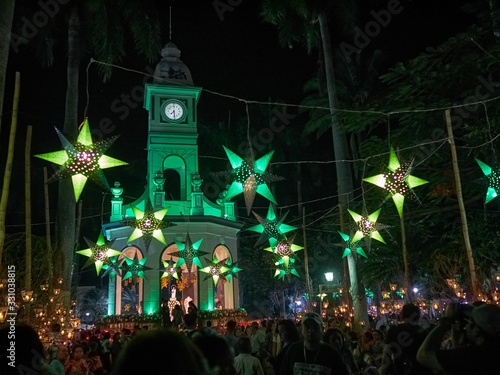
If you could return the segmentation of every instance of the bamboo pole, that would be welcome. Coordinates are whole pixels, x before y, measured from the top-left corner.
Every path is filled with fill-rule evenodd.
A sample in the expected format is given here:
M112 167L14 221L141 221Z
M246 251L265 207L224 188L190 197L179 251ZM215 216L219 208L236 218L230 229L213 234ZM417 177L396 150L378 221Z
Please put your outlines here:
M308 263L307 242L306 235L305 214L305 208L304 206L302 210L303 218L303 230L304 252L304 261L305 269L306 285L306 289L309 297L308 302L308 310L312 310L312 301L311 303L312 295L312 289L311 289L309 272Z
M413 290L410 289L411 286L410 277L409 256L408 253L405 228L404 213L402 211L400 219L401 236L402 244L402 249L404 268L404 287L406 291L407 298L410 303L414 301L413 294Z
M49 276L48 277L48 283L50 287L50 291L52 290L53 274L52 251L51 241L50 224L49 196L48 185L47 183L48 179L47 168L45 167L43 168L44 188L45 214L46 230L46 242L47 252L48 272Z
M457 156L451 120L450 111L449 109L445 111L445 116L448 133L453 165L457 196L461 220L462 226L462 230L467 254L472 288L475 299L479 299L480 289L477 279L473 255L469 235L465 206L463 201L461 184L459 167L458 166Z
M12 168L14 156L15 139L17 127L18 109L20 86L20 73L16 71L15 78L15 86L13 102L13 106L11 120L11 126L9 138L8 152L3 181L2 194L0 201L0 268L2 264L6 225L5 227L6 209L8 200L10 183L12 172Z

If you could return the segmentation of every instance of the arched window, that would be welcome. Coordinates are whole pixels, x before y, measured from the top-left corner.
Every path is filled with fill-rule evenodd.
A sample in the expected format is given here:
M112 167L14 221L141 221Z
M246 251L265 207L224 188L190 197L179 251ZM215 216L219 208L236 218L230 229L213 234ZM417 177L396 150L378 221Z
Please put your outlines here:
M117 311L119 311L121 315L128 315L143 314L143 306L144 300L143 291L144 283L142 277L129 277L123 280L121 276L117 276L117 298L119 298L119 303L117 303ZM124 257L131 259L137 258L140 261L143 257L141 251L135 247L127 247L118 258L118 264L123 265L125 261Z
M179 173L173 169L166 169L164 172L165 184L164 182L165 200L173 200L181 200L181 181Z
M216 288L214 288L213 299L214 297L213 306L217 309L229 309L234 308L233 295L233 290L232 285L229 281L220 279L217 282ZM216 247L214 253L214 257L219 261L227 259L231 260L231 255L229 251L226 246L220 245Z

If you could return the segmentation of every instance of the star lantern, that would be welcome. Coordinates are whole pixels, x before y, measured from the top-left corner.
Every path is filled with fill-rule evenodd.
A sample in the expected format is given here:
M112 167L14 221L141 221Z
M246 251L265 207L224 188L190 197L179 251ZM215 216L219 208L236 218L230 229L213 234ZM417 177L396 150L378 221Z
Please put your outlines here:
M282 260L286 268L288 268L291 261L295 262L295 252L303 249L303 247L294 244L290 242L285 240L286 241L281 241L276 244L275 248L269 247L263 250L272 252L281 260Z
M230 283L232 280L232 276L237 277L236 273L242 270L243 269L239 268L236 266L237 262L233 263L231 261L228 257L227 259L227 266L229 269L226 274L227 279Z
M168 278L173 277L178 280L179 280L179 274L182 274L181 268L176 264L178 263L173 263L172 259L171 257L168 261L164 260L162 260L164 268L159 270L161 271L159 272L163 272L161 279L168 277Z
M180 250L169 255L175 256L180 258L179 259L176 266L181 267L184 263L188 272L191 272L192 266L194 264L200 268L204 268L199 258L209 253L202 251L199 250L203 238L193 244L188 232L184 245L182 242L174 241L179 249Z
M352 239L353 244L358 241L364 237L369 237L377 240L385 244L385 242L379 232L380 225L377 224L377 221L381 208L370 215L366 217L360 215L350 210L347 211L351 214L353 220L358 224L358 229L353 238Z
M142 236L147 250L153 237L162 243L166 245L166 242L162 230L171 226L172 224L162 220L170 207L156 211L154 211L150 201L148 200L144 211L140 210L138 207L131 205L133 211L136 218L128 221L128 225L134 229L128 240L129 243Z
M94 263L98 276L104 264L109 267L110 263L110 257L116 256L121 254L121 252L111 248L114 241L105 241L103 233L101 232L97 242L93 242L85 238L84 238L89 248L75 252L79 254L89 257L89 261Z
M214 257L211 264L206 267L199 269L203 272L208 274L207 275L204 280L208 279L208 278L212 277L215 287L219 279L223 280L227 280L225 273L229 271L230 269L227 264L227 259L225 259L218 261L216 257Z
M147 257L143 258L139 260L136 253L133 259L124 256L125 261L122 272L124 274L122 279L127 279L132 277L132 284L135 285L139 277L143 279L147 280L144 272L152 268L145 265Z
M102 268L102 269L106 271L103 273L102 277L104 277L113 273L119 275L121 267L115 259L107 258L104 262Z
M280 279L284 276L290 277L292 275L299 277L300 277L297 271L294 267L293 264L295 263L295 259L291 258L289 263L287 266L282 258L276 257L274 261L274 266L275 264L276 269L274 277L278 277L278 279Z
M261 233L261 235L256 245L258 245L263 242L264 242L267 237L272 248L276 247L279 240L286 238L285 234L298 228L284 224L283 223L288 213L288 212L283 215L280 219L277 218L272 204L270 203L266 219L263 218L254 212L253 212L260 224L248 228L248 230L256 232Z
M117 159L104 155L106 151L114 142L119 137L117 136L97 143L93 143L87 118L85 119L78 136L75 142L71 143L55 128L64 149L64 150L41 154L34 156L54 163L60 165L59 169L48 181L71 177L74 189L75 199L77 202L88 179L92 180L106 189L111 190L102 170L104 169L129 164Z
M354 242L348 235L338 231L338 232L344 241L345 241L346 245L342 258L353 252L355 252L367 258L367 256L363 249L359 246L358 245L359 241Z
M391 148L390 158L388 167L389 172L363 179L365 181L374 184L388 191L394 202L398 211L400 217L401 217L404 203L405 196L415 187L428 183L428 181L410 175L412 164L412 162L407 162L402 165L400 163L393 148Z
M476 161L480 167L484 174L488 179L489 185L486 194L485 204L489 202L493 199L497 197L500 190L500 182L499 180L500 174L499 170L494 170L489 166L477 159Z
M257 193L261 195L273 203L277 203L266 183L282 180L282 178L265 172L272 156L275 151L272 151L255 161L252 159L244 160L224 146L223 146L231 165L233 169L230 175L233 181L223 199L223 203L243 192L248 215L250 213L255 197Z

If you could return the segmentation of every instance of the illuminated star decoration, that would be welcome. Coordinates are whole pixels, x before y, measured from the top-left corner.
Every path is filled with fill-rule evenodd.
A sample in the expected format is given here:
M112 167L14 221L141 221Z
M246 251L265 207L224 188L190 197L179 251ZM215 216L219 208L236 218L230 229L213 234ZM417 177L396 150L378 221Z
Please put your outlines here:
M179 274L181 274L182 273L181 268L176 264L178 263L173 264L173 262L171 257L168 261L164 260L162 260L164 268L160 269L160 272L164 272L160 279L162 279L166 277L173 277L178 280L179 280Z
M194 264L200 268L204 268L199 258L209 253L199 250L203 238L193 244L188 233L186 237L185 244L175 241L179 251L169 254L180 258L178 259L177 266L179 267L185 264L188 272L191 272L192 264Z
M124 280L132 277L132 283L134 286L137 282L137 278L139 277L143 279L147 280L144 271L151 269L151 268L145 265L147 257L143 258L139 260L136 253L133 259L124 256L125 263L122 267L123 278Z
M110 257L116 256L121 254L121 251L113 250L111 247L114 241L105 241L103 233L101 232L97 241L98 242L93 242L85 238L84 238L89 248L82 250L76 252L76 253L89 257L88 263L94 262L97 273L98 276L101 270L104 265L109 266L110 262Z
M338 232L344 241L345 241L346 245L342 258L353 252L356 252L361 255L367 258L367 256L363 249L358 245L359 241L354 242L348 235L338 231Z
M135 219L127 221L128 226L135 228L134 230L128 239L128 244L138 238L143 237L146 249L147 250L151 242L152 237L156 238L157 240L166 245L166 242L162 230L173 225L172 224L162 220L170 207L154 212L153 207L148 199L144 212L137 207L132 205L131 206L135 216Z
M229 269L225 275L230 283L232 280L232 276L237 277L236 273L242 270L243 269L239 268L236 266L237 262L233 263L231 261L228 257L227 260L227 266Z
M124 310L128 312L129 311L131 306L127 304L125 305L124 306Z
M300 277L297 271L294 267L295 259L291 257L290 261L288 265L286 265L284 259L279 257L275 257L274 260L274 264L276 268L275 274L274 277L278 277L278 279L280 279L284 276L290 277L292 275L299 277Z
M266 220L254 212L253 213L259 222L260 224L251 227L246 230L262 233L256 245L258 245L263 242L264 242L267 237L272 248L276 247L279 240L286 239L285 234L298 228L289 225L283 224L283 220L284 221L288 212L283 215L280 219L277 219L273 206L270 204L267 215Z
M119 136L115 136L111 138L94 144L91 135L87 118L85 120L75 143L71 143L56 129L57 133L63 146L64 150L41 154L34 156L62 166L49 180L49 182L59 178L71 177L73 183L75 198L77 202L86 183L89 178L98 184L109 190L110 188L102 170L108 168L129 164L103 154Z
M364 237L370 237L379 241L385 244L385 242L379 232L380 227L377 223L377 221L381 208L370 215L366 217L360 215L350 210L347 211L351 214L353 219L358 225L358 229L353 238L352 239L353 244L358 241Z
M237 195L243 192L248 215L250 213L255 197L256 193L261 195L273 203L277 204L267 184L274 181L282 180L282 178L265 172L266 169L274 152L272 151L255 161L253 159L245 160L234 153L224 146L223 146L233 169L231 176L233 180L223 199L223 202L227 201Z
M484 163L477 159L476 160L484 174L488 179L489 184L488 189L486 195L485 204L497 197L500 190L500 185L499 180L500 174L498 170L493 169Z
M103 277L104 277L113 273L119 275L120 273L120 269L121 267L116 260L116 259L107 258L104 262L104 263L102 267L105 271L102 276Z
M404 203L405 195L411 191L415 187L428 183L428 181L415 177L410 175L412 162L407 162L401 165L395 153L392 147L388 166L389 172L385 174L381 174L364 179L364 181L374 184L388 191L394 202L398 211L400 217L401 217Z
M290 262L295 263L295 252L303 249L303 247L294 244L287 240L283 240L279 241L275 247L269 247L263 250L272 252L276 255L279 260L282 260L286 268L289 268Z
M230 269L227 264L227 258L220 261L219 262L215 256L214 257L211 264L199 270L207 274L204 279L205 280L211 277L213 278L214 285L216 285L219 279L223 280L227 280L225 273L229 271Z

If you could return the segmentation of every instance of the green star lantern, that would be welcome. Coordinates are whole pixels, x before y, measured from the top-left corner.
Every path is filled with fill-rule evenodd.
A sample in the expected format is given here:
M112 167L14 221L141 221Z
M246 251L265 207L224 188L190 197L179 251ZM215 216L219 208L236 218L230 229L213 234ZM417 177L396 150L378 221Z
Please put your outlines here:
M87 118L85 120L75 143L70 142L56 129L57 133L63 146L64 150L41 154L34 156L43 159L52 162L61 166L59 170L48 180L50 182L56 179L71 177L73 183L75 198L77 202L88 179L92 180L98 184L109 190L110 188L102 170L104 169L129 164L117 159L104 155L106 151L118 137L118 136L97 143L93 143Z
M295 252L303 249L303 247L294 244L286 240L282 241L279 241L273 249L273 247L269 247L263 250L272 252L281 260L282 260L284 265L288 268L291 261L295 262Z
M404 203L405 195L407 194L415 187L428 183L428 181L410 175L412 162L407 162L402 165L400 163L393 148L391 148L390 158L388 167L389 171L388 173L378 175L364 179L364 181L374 184L388 191L394 202L398 211L400 217L401 217Z
M480 167L484 174L488 179L489 185L486 194L485 204L489 202L493 199L497 197L500 190L500 180L499 182L500 175L499 171L493 169L489 166L477 159L476 161Z
M285 233L298 229L296 227L284 224L283 223L288 213L286 213L279 219L277 218L272 204L270 203L266 219L263 218L254 212L253 213L259 222L260 224L251 227L246 230L262 233L256 245L258 245L263 242L264 242L267 237L272 248L276 247L278 241L286 238Z
M284 276L291 277L291 275L293 275L297 277L300 277L297 271L294 267L295 259L291 258L289 263L287 266L282 258L276 257L274 260L274 264L276 268L274 277L278 277L278 279L280 279Z
M157 240L166 245L166 242L162 230L171 226L172 224L163 220L169 208L161 209L155 212L149 200L148 200L144 211L140 210L138 207L131 205L133 211L136 219L129 220L127 224L134 229L134 230L128 239L128 244L138 238L143 237L147 251L151 242L152 237L156 238Z
M377 220L381 209L380 209L369 215L366 217L360 215L350 210L347 211L351 214L353 220L358 224L358 229L353 238L352 239L353 244L358 241L364 237L370 237L375 239L385 244L385 242L380 234L378 230Z
M84 237L85 240L89 248L82 250L76 252L76 253L89 257L88 262L94 262L97 274L98 276L103 266L109 267L111 263L110 258L121 254L121 252L111 248L114 241L105 241L103 233L101 232L97 242L91 241Z
M173 277L178 280L179 280L179 276L182 272L180 266L179 267L177 263L174 264L172 259L171 257L168 261L164 260L162 260L163 265L164 267L159 271L163 273L161 279L165 278L166 277Z
M176 241L175 242L180 251L169 254L180 258L178 259L177 266L185 264L188 272L191 272L192 266L194 264L200 268L204 267L203 266L199 258L209 253L199 250L203 238L193 244L188 233L184 244L180 242Z
M243 269L239 268L236 266L237 262L233 263L231 261L228 257L227 259L227 266L229 269L229 271L227 271L226 276L229 282L233 281L232 280L232 276L237 277L236 273L242 270Z
M207 275L204 280L208 279L208 278L212 277L215 286L219 279L227 280L225 273L227 273L230 269L227 264L227 259L225 259L218 261L216 257L214 257L211 264L206 267L199 269L203 272L208 274Z
M367 258L367 256L363 249L359 246L358 245L359 241L353 241L348 235L338 231L338 232L346 244L342 258L353 252L355 252Z
M122 267L123 279L127 279L132 277L132 284L137 284L137 278L139 277L145 280L147 280L144 272L152 268L145 265L147 257L143 258L139 260L136 253L133 259L124 256L125 263Z
M274 203L277 204L267 184L271 182L283 179L265 172L272 156L275 151L272 151L255 161L253 159L245 160L240 157L224 146L223 146L233 170L231 174L233 181L223 198L223 202L227 201L239 194L243 192L248 215L250 213L255 197L257 193Z

